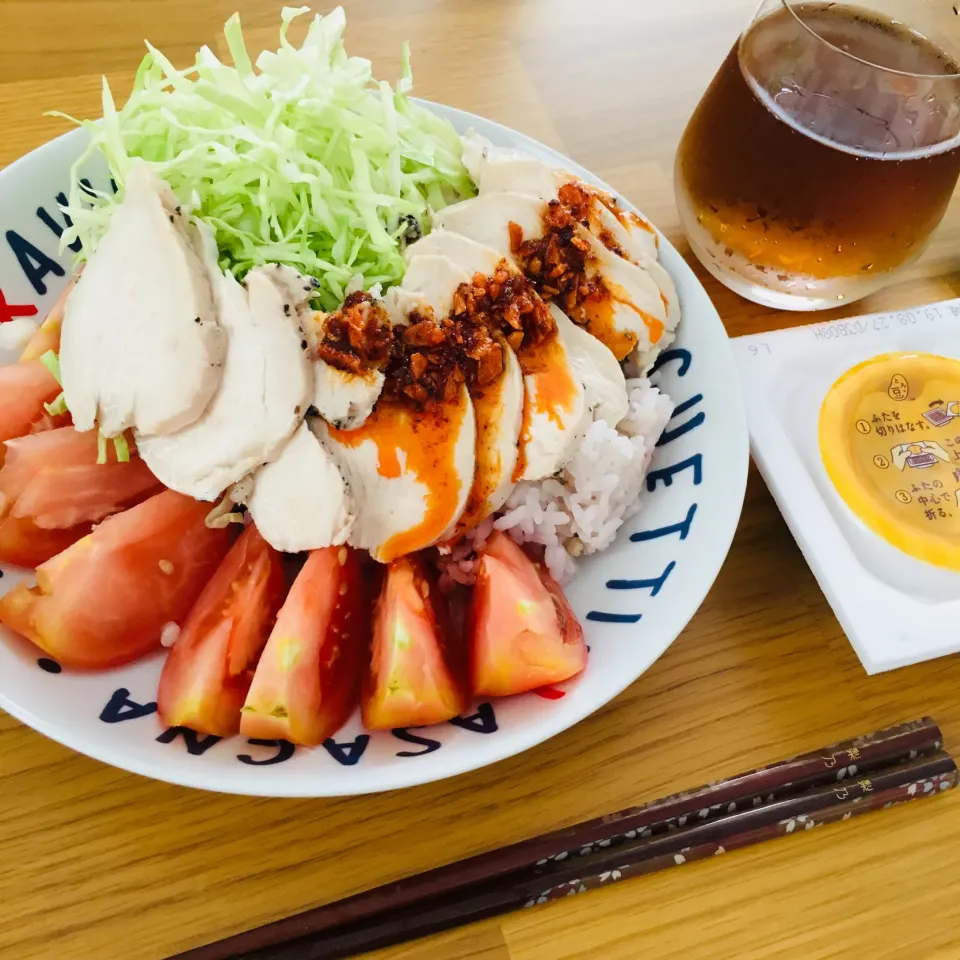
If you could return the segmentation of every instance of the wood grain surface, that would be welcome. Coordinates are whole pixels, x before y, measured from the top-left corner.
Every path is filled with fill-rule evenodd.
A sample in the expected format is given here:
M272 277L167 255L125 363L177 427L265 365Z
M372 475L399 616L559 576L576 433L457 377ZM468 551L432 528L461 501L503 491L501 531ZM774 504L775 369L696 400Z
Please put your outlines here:
M5 960L151 960L445 862L925 713L940 721L950 745L960 749L960 659L955 657L873 678L866 677L758 475L752 473L740 528L727 564L695 620L653 668L608 707L546 745L477 773L402 793L338 801L283 801L215 796L148 781L79 756L0 715L0 959ZM377 954L378 960L557 960L565 958L737 958L741 960L814 960L838 956L955 960L960 950L960 792L939 799L755 848ZM411 39L417 93L506 123L564 151L632 199L685 251L672 196L672 157L686 118L755 5L749 0L349 0L349 50L372 58L379 76L397 76L401 40ZM281 2L270 0L0 0L0 165L9 162L65 129L46 109L94 116L101 72L119 94L129 85L146 37L182 63L204 42L221 52L220 26L238 5L252 46L274 45ZM926 257L891 288L846 314L918 304L960 294L960 207L954 207ZM747 304L698 270L733 335L806 321Z

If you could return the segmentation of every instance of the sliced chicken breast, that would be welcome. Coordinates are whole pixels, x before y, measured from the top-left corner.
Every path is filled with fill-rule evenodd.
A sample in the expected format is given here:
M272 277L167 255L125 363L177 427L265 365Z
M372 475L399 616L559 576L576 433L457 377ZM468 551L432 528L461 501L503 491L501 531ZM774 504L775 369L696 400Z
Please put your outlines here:
M501 260L506 259L512 270L519 270L509 255L478 242L462 234L440 228L433 231L406 248L405 257L412 266L414 259L430 256L445 256L470 277L478 272L488 276L493 274Z
M314 433L307 422L302 422L275 461L258 469L252 476L252 491L247 500L248 509L262 536L278 551L301 552L346 543L355 519L353 500L335 454L320 432Z
M629 403L625 377L622 368L610 350L586 330L573 323L560 308L552 304L550 309L556 323L558 332L568 351L574 372L584 387L586 405L594 420L602 420L614 428L628 412Z
M479 194L510 192L533 196L546 201L557 200L559 186L566 182L562 173L546 164L531 157L522 155L513 155L513 151L508 151L506 156L500 155L499 151L490 152L483 160L480 169L480 178L477 182Z
M410 313L426 313L429 309L428 302L423 294L404 289L400 286L396 286L387 291L383 299L383 305L392 326L408 325Z
M509 225L512 221L521 228L524 238L534 238L542 236L544 231L543 218L546 203L538 198L512 192L486 194L455 203L434 213L433 222L434 230L445 230L463 235L506 256L511 256L511 239Z
M679 296L671 276L657 259L656 235L651 228L636 226L630 229L626 218L633 215L620 211L616 213L601 201L591 207L591 233L606 246L617 246L619 254L647 272L657 286L666 312L665 327L662 339L655 344L657 353L674 340L674 333L681 316ZM616 202L610 197L611 204Z
M588 219L590 232L607 245L618 247L624 257L639 265L643 266L651 262L657 262L658 250L656 235L652 227L641 227L631 223L628 217L633 216L641 223L646 223L634 215L622 211L614 198L607 194L579 181L570 181L590 194L597 199L590 207Z
M558 334L532 351L521 351L519 358L524 377L525 397L520 443L520 453L514 476L515 481L535 481L551 476L564 467L574 455L593 418L587 405L585 388L578 376L570 353L562 337Z
M635 212L624 210L615 196L591 185L590 189L598 198L603 206L613 215L620 225L624 233L620 234L624 239L624 249L629 253L634 250L638 258L644 253L655 259L659 252L659 237L655 228L650 222Z
M65 306L60 361L65 397L77 429L85 432L98 424L103 435L113 437L132 427L151 436L172 433L197 421L219 388L227 340L219 324L209 275L195 228L179 212L173 192L140 161L132 161L126 180L124 199L114 213L107 230Z
M501 336L504 367L501 376L489 386L474 389L471 394L476 418L476 463L474 479L465 508L455 532L461 533L471 529L502 507L515 487L514 475L518 461L525 396L524 379L518 357Z
M629 259L639 263L646 257L656 260L658 252L657 234L653 226L637 214L623 210L615 197L595 186L584 182L568 171L554 167L523 152L494 145L488 140L472 131L463 138L464 162L480 193L511 192L531 195L547 201L558 199L559 189L566 184L575 184L589 192L596 200L589 212L589 230L600 239L604 231L623 249Z
M329 417L312 421L312 430L339 463L351 498L354 520L349 535L349 544L369 551L373 557L385 563L449 537L463 513L473 482L476 460L476 425L471 397L464 384L451 401L434 400L422 407L411 398L380 398L363 422L348 429L338 428ZM441 318L449 313L457 287L470 278L446 258L434 257L409 269L400 293L389 292L383 305L392 325L408 324L408 313L421 310Z
M669 331L666 305L658 287L649 272L612 252L586 231L582 231L584 238L589 238L593 263L587 275L600 277L609 292L609 297L583 301L584 327L607 346L620 361L632 355L636 357L641 366L651 363L647 358L662 349L664 335Z
M452 311L454 296L459 285L470 282L471 277L469 273L452 259L441 252L433 254L423 254L411 256L401 286L406 293L420 298L428 305L438 319L448 317Z
M561 343L524 343L516 354L525 389L522 398L517 397L513 386L505 383L486 405L475 397L478 427L478 476L471 502L487 506L468 511L468 520L482 519L503 505L515 481L537 479L554 474L571 458L591 419L581 374L575 368L569 343L576 343L579 338L561 335ZM509 273L520 273L510 255L451 231L441 229L434 231L410 247L407 254L412 263L421 256L446 255L471 275L492 276L504 261ZM519 439L513 440L517 453L512 457L504 453L519 412ZM481 432L480 425L497 422L493 433ZM607 351L622 383L623 377L615 358ZM514 377L510 363L505 369L505 376ZM587 363L586 370L595 376L594 365ZM604 345L596 340L596 347L606 352ZM494 483L495 470L502 478ZM592 340L590 333L579 331Z
M464 161L481 194L504 192L526 194L546 201L563 200L560 190L566 185L572 185L586 192L592 200L585 211L587 228L603 245L647 271L659 289L666 310L665 341L656 345L662 350L673 338L672 334L680 320L680 306L675 286L669 274L658 261L658 241L656 232L652 225L635 213L624 210L615 197L599 188L580 180L567 171L556 168L519 151L495 146L488 140L472 132L464 137Z
M476 421L476 469L467 504L456 530L459 534L471 529L502 506L515 486L514 473L518 459L525 395L523 377L519 361L502 334L494 333L503 361L502 373L494 380L482 386L472 386L471 393ZM407 252L410 268L404 280L405 287L412 272L416 286L418 275L430 274L436 281L436 262L440 259L454 263L463 282L468 282L478 273L492 278L503 258L495 251L449 231L435 231L411 246ZM434 287L437 302L444 302L456 290Z
M667 321L666 309L657 286L647 271L613 253L586 229L577 224L575 234L587 253L585 271L587 279L599 279L607 292L606 296L584 298L578 308L583 314L583 325L621 360L636 350L641 356L657 344L664 332ZM524 240L537 240L545 235L543 216L548 205L539 198L513 193L490 193L464 201L443 209L435 215L435 223L441 228L460 233L478 242L509 255L512 248L510 223L519 227ZM548 285L541 282L541 291Z
M461 139L463 148L462 161L468 173L478 188L482 189L486 172L487 161L491 159L498 160L517 160L524 161L534 159L528 154L519 150L495 146L490 140L471 129Z
M349 298L343 306L331 314L311 313L301 321L314 367L314 390L312 405L321 416L339 429L353 429L361 425L371 413L382 391L385 379L383 374L374 363L354 370L332 358L339 357L341 361L361 361L365 363L369 358L357 353L357 341L351 340L357 333L371 328L378 330L394 321L385 303L375 298L354 302ZM332 328L335 332L332 341L326 342ZM405 318L397 316L397 322L405 322ZM329 354L324 353L325 348L331 349Z
M359 429L341 432L319 419L312 425L319 438L328 444L342 464L357 516L348 540L354 546L368 550L374 558L383 563L449 538L464 510L473 482L475 466L475 421L473 405L465 385L452 403L437 403L421 410L402 402L381 399L371 416Z
M338 369L318 359L314 364L314 383L313 406L323 418L339 429L348 430L361 426L371 414L381 394L385 380L383 373L373 370L358 374Z
M330 316L316 311L302 318L301 323L312 361L313 377L313 390L311 404L322 417L341 429L352 429L362 424L372 411L382 391L384 380L383 374L378 369L369 369L356 373L336 367L317 357L317 352L323 340L325 326Z
M294 311L313 290L277 280L284 275L272 267L256 267L247 275L244 288L232 275L221 273L215 285L220 321L227 334L227 350L220 387L205 413L195 423L174 433L160 435L136 434L141 456L155 475L169 488L201 500L214 500L227 488L255 468L276 458L306 413L312 395L313 379L309 361L301 346L301 335Z
M381 399L363 425L346 432L322 421L314 425L318 435L328 440L343 465L356 507L356 520L348 542L366 550L383 563L450 537L463 513L474 482L476 463L476 419L469 391L464 384L452 400L433 400L422 407L409 398ZM452 309L453 297L460 284L469 282L469 276L446 257L435 255L413 259L401 285L402 294L392 296L388 313L406 306L431 312L438 320L446 317Z

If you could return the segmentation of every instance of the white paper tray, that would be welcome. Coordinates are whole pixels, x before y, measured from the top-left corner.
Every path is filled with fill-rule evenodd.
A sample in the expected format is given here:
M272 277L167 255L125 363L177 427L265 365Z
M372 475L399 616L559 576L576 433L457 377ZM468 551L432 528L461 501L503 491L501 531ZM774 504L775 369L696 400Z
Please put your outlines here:
M747 407L752 454L796 540L867 672L871 674L960 651L960 574L913 559L869 531L844 504L830 482L822 463L817 440L819 409L830 387L848 368L879 354L903 351L924 352L960 358L960 299L910 310L845 319L733 339L733 345Z

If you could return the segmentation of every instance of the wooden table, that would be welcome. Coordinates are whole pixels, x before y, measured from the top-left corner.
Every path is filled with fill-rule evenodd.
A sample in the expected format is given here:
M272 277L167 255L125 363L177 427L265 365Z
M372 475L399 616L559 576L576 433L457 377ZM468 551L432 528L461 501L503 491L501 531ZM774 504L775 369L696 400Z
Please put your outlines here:
M866 677L758 475L752 474L737 540L715 587L687 630L653 668L613 703L550 743L472 775L406 792L340 801L279 801L217 796L147 781L72 753L4 716L0 718L0 959L8 960L151 960L425 868L924 713L937 717L954 747L960 745L960 659L955 657L873 678ZM842 955L950 960L960 955L960 792L940 799L675 870L376 955L383 960L560 960L564 957L810 959ZM379 76L397 76L400 41L411 38L418 93L501 121L562 150L628 195L684 249L672 198L672 158L683 124L755 2L747 0L349 0L349 50L373 58ZM0 163L6 164L64 129L41 112L55 107L79 116L98 113L99 74L106 71L119 95L127 88L147 37L180 63L205 42L222 52L218 28L239 3L252 48L275 45L280 2L267 0L4 0L0 5ZM897 286L846 313L919 304L960 294L960 214L955 208L926 257ZM798 322L749 304L702 276L732 334Z

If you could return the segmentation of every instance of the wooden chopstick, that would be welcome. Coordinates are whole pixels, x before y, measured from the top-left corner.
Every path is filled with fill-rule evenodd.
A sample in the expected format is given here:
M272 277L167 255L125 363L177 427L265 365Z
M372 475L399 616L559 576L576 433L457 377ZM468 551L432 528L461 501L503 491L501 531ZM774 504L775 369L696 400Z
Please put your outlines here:
M933 719L925 718L839 743L718 782L618 812L454 863L177 955L173 960L229 960L245 955L267 958L271 954L255 952L330 930L444 898L494 882L507 883L548 863L589 855L596 844L605 849L685 829L691 821L710 821L745 806L763 806L812 787L830 784L940 750L943 734Z
M912 800L936 795L957 785L957 768L952 758L941 752L918 758L853 782L815 787L797 796L746 809L654 838L639 840L615 850L600 849L576 862L554 862L541 877L524 877L519 883L491 883L461 895L446 895L413 911L392 911L377 918L281 945L235 955L234 960L337 960L522 908L529 907L665 868L683 864L850 817Z

